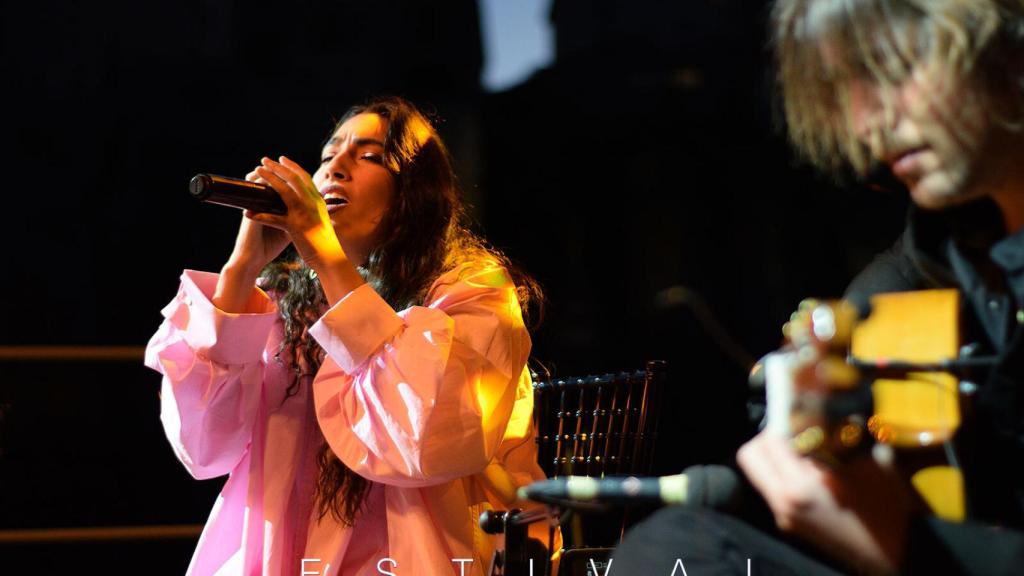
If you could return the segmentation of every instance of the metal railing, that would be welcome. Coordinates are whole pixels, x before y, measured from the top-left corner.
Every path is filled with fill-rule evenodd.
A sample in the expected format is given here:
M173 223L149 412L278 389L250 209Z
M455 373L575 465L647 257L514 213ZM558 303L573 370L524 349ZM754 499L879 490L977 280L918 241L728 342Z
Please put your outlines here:
M10 529L0 530L0 545L44 543L161 540L198 538L203 528L203 524L184 524L179 525L114 526L23 529ZM143 362L145 346L0 346L0 362L16 363L22 362Z
M0 346L0 362L110 362L143 361L145 346Z
M50 543L61 542L152 540L183 539L198 538L203 528L201 524L183 525L121 526L97 527L0 530L0 544Z

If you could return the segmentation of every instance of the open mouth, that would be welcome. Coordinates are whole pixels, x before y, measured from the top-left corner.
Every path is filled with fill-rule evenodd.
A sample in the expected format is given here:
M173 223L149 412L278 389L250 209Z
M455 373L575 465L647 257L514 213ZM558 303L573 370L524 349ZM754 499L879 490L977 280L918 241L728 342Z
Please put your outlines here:
M348 204L348 200L346 198L339 196L329 195L324 198L328 214L339 210Z

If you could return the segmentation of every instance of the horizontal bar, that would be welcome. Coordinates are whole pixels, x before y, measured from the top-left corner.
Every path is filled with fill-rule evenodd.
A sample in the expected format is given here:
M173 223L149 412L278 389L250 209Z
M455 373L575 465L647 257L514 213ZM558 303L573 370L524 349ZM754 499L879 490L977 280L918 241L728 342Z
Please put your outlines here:
M0 346L0 362L70 361L143 361L145 346Z
M0 544L55 542L109 541L178 539L198 537L201 533L203 525L190 525L119 526L109 527L53 528L18 530L0 530Z

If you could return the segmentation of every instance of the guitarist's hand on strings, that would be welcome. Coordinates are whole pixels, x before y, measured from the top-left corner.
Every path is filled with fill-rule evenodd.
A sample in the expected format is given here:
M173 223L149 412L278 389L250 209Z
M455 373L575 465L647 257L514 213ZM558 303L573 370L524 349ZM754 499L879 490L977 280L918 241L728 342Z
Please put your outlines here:
M827 554L845 563L855 570L875 574L894 574L900 564L910 515L912 499L898 475L892 470L881 467L870 457L861 457L831 470L812 458L800 455L788 440L765 430L740 448L737 457L738 463L753 485L764 497L780 530L798 535Z

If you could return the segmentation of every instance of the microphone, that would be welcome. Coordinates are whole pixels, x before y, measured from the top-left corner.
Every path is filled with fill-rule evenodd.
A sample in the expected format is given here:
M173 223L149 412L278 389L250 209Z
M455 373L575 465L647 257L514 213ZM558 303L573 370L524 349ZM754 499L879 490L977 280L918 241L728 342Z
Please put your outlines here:
M671 505L692 505L727 511L738 509L741 492L739 476L731 468L719 465L695 465L687 468L681 474L658 477L597 478L572 476L535 482L519 490L519 497L546 503L564 504L566 500L587 501L628 504L657 503Z
M205 202L265 213L283 215L287 213L287 208L280 196L274 189L267 185L235 178L209 174L198 174L190 180L189 189L191 195L198 200Z

